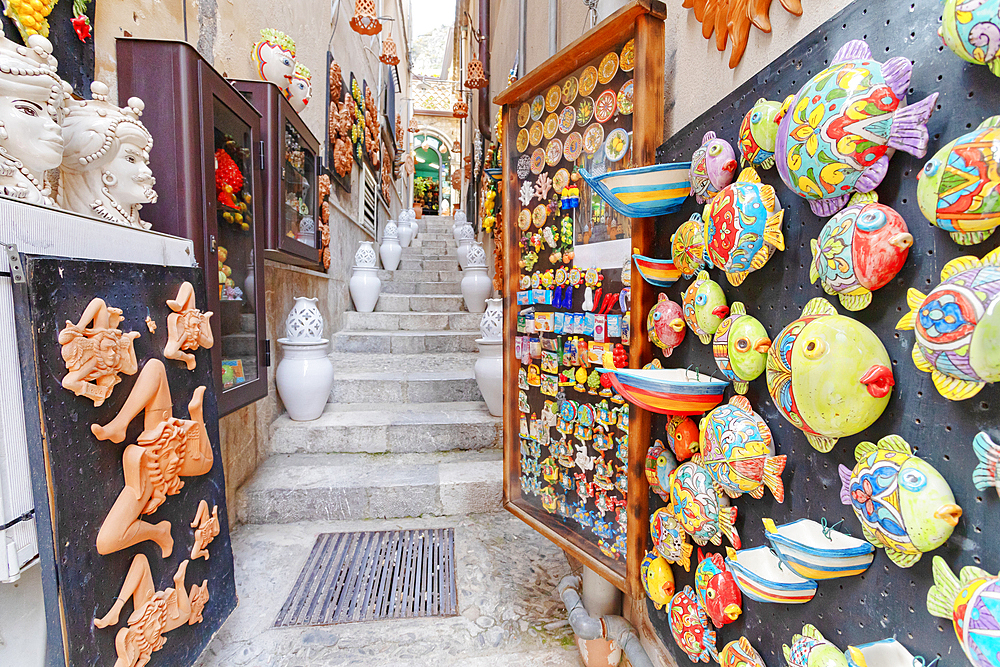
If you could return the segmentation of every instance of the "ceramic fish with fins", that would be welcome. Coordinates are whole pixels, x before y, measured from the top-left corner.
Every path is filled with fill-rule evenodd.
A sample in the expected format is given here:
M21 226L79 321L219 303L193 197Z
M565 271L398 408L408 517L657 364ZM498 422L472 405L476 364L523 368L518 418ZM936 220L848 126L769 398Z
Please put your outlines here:
M689 459L700 450L699 440L700 436L698 427L690 417L679 415L669 415L665 430L666 432L668 445L678 461L682 462Z
M669 488L670 498L667 510L698 545L702 546L710 542L717 546L721 545L723 536L727 537L732 545L738 549L742 544L735 526L737 509L729 505L728 498L717 490L707 469L702 465L700 455L695 455L692 460L682 464L670 474L666 484L660 479L660 487Z
M669 498L669 491L661 487L659 482L661 478L668 479L671 471L677 467L677 462L668 450L664 448L663 441L657 440L647 451L646 464L645 469L646 477L652 491L656 493L665 503Z
M894 382L889 355L878 337L864 325L851 318L837 314L836 310L825 298L817 297L807 303L800 318L785 327L775 338L768 353L767 368L767 386L776 406L786 419L804 432L809 443L820 452L830 452L838 439L860 432L876 421L888 404Z
M1000 494L1000 480L998 476L997 468L1000 463L1000 444L994 442L986 432L980 432L973 438L973 449L980 462L973 471L973 481L976 488L982 491L993 486Z
M699 272L705 265L705 251L704 224L700 213L693 213L690 218L679 226L671 238L671 246L672 258L675 268L679 270L685 278L690 278Z
M936 549L950 537L962 514L962 510L955 502L954 494L947 482L933 466L913 454L907 442L897 435L888 435L876 443L860 442L855 451L856 465L853 471L840 464L839 473L842 483L841 500L844 505L852 505L866 540L877 547L883 547L891 560L900 567L907 568L919 561L923 553Z
M778 124L775 120L781 108L781 103L760 98L744 117L740 128L738 145L740 150L741 165L747 165L767 170L774 166L774 155Z
M818 629L811 624L803 625L802 634L793 635L791 646L783 645L783 654L789 667L847 667L847 660L845 656L836 646L825 639Z
M699 563L694 573L695 588L699 603L715 626L719 628L738 619L742 611L742 596L734 577L727 567L723 556L717 553L703 554L699 547L698 552Z
M812 210L818 216L829 217L846 205L852 192L871 192L881 183L887 172L889 161L896 148L920 158L925 155L929 137L926 124L935 108L938 93L934 93L920 101L904 104L912 73L912 62L906 57L894 57L883 63L876 61L868 44L862 40L852 40L840 48L829 66L810 79L797 94L786 98L778 117L779 125L775 150L776 165L781 179L795 193L807 199Z
M927 595L927 610L933 616L952 620L955 632L969 662L976 667L996 667L1000 662L997 657L1000 652L1000 639L997 635L997 628L1000 624L1000 579L980 568L972 566L963 567L957 578L943 558L936 555L933 559L933 575L935 583L930 588Z
M683 342L686 330L682 307L668 298L662 291L658 296L657 304L650 310L647 317L647 331L649 340L662 350L664 356L669 357L674 349Z
M720 325L713 338L713 354L718 367L727 378L733 382L734 389L740 394L745 394L748 389L748 383L761 375L765 370L767 354L772 342L762 324L755 318L747 314L745 306L742 302L734 302L730 310L730 314Z
M718 660L716 645L716 634L709 624L707 614L698 601L695 591L689 585L674 595L668 606L667 612L672 634L675 641L692 662Z
M838 296L842 305L850 311L864 310L871 302L873 291L889 283L901 269L913 244L913 239L902 216L890 207L879 203L876 192L854 194L846 207L831 218L822 229L818 238L810 241L812 256L809 276L812 283L819 282L826 293Z
M973 397L987 384L1000 380L1000 247L990 252L981 260L973 256L959 257L948 262L941 271L941 283L926 296L912 287L907 291L907 304L910 310L895 326L900 330L915 330L915 336L912 358L918 370L930 373L935 387L946 398L957 401Z
M719 655L719 662L721 667L767 667L762 658L745 637L741 636L738 640L731 641L723 648Z
M682 566L686 572L690 572L690 562L694 547L689 542L686 533L673 515L664 508L659 508L653 512L650 522L650 532L655 551L669 563Z
M709 131L703 137L701 146L692 154L690 173L690 180L692 192L696 197L698 203L703 204L709 200L732 181L737 169L737 165L733 148L726 140L718 138L715 132Z
M713 334L717 331L723 320L729 315L730 311L726 303L725 295L720 285L710 278L707 271L702 270L684 292L682 296L683 306L683 317L688 325L704 344L711 342Z
M657 610L661 609L669 603L675 591L675 586L673 574L669 564L655 552L650 552L641 563L641 577L645 591Z
M942 24L938 29L938 33L945 45L962 59L973 64L986 65L994 75L1000 76L1000 7L1000 0L945 0L942 15Z
M918 173L917 199L920 210L933 225L948 232L953 240L960 245L978 244L990 236L1000 223L1000 120L1000 115L985 119L976 129L960 136L937 151Z
M763 267L776 250L784 250L784 237L782 231L783 211L772 186L761 183L760 177L752 167L746 167L736 181L719 192L705 207L705 246L708 262L725 272L728 281L734 286L741 285L749 273Z

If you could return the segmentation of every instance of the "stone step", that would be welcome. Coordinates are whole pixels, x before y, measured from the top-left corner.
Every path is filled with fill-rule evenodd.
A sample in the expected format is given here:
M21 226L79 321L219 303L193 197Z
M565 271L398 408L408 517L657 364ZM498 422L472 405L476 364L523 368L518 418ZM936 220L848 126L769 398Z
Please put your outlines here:
M456 282L461 281L462 277L461 273L456 266L455 269L442 271L436 270L398 270L394 271L378 270L378 277L384 282L388 281L407 282Z
M437 313L407 312L382 312L362 313L349 310L346 315L344 330L349 332L364 331L477 331L482 315L468 312Z
M450 312L460 312L465 311L464 298L460 295L430 295L382 293L376 305L376 312L420 312L427 313Z
M424 371L409 373L395 371L376 373L354 372L344 372L336 374L330 398L330 403L345 404L359 404L372 402L422 404L456 401L483 401L473 370L474 361L466 369L447 371Z
M422 352L475 352L479 350L474 340L482 335L477 331L340 331L332 336L333 350L338 352L418 354Z
M401 255L401 259L425 259L457 257L457 245L453 244L449 247L438 248L432 247L408 247L403 249Z
M457 296L461 299L461 289L459 281L429 282L421 282L398 280L389 280L383 279L381 291L382 295L389 294Z
M459 270L459 265L457 256L449 259L427 258L402 258L399 264L398 270L409 271L455 271Z
M477 353L462 352L442 353L397 354L386 353L364 354L345 352L333 352L329 355L335 367L349 373L381 373L392 372L400 374L428 371L438 372L449 371L466 371L473 368L478 357ZM335 374L335 379L340 373L338 369Z
M258 468L253 478L239 490L236 501L238 521L249 524L288 523L297 521L390 518L425 515L440 516L499 511L502 494L502 453L499 449L483 452L459 452L394 455L390 457L352 454L301 454L272 456Z
M440 247L441 244L449 245L456 248L457 244L454 238L454 234L449 230L445 232L426 232L422 234L418 238L411 241L410 247L420 248L423 247Z

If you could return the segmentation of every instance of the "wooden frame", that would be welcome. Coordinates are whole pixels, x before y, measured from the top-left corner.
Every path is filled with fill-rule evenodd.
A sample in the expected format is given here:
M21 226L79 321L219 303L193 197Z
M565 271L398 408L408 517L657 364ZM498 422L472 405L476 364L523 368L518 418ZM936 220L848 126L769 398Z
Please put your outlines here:
M581 535L525 502L520 495L520 450L517 378L520 364L513 351L513 341L517 335L518 231L515 224L516 178L508 158L513 148L505 145L503 166L504 272L504 344L504 467L503 506L635 600L646 596L640 579L640 564L645 555L648 532L648 484L645 478L645 457L650 438L650 414L632 406L629 427L627 514L627 549L624 572L610 565L612 561L595 557L589 542ZM600 55L618 47L634 36L636 57L634 73L633 160L636 167L654 164L656 148L663 140L664 52L664 31L665 5L657 0L634 0L499 94L493 101L503 107L503 142L512 142L518 128L511 110ZM644 332L645 315L655 297L652 289L636 276L631 282L630 366L637 367L653 358ZM632 221L632 245L644 252L652 244L655 219L636 219Z

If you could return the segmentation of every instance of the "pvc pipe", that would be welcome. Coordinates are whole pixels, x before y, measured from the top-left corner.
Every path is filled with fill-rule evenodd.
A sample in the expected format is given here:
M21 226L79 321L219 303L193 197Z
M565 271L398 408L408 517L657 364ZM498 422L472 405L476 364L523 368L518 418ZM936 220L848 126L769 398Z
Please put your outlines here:
M558 49L558 4L559 0L549 0L549 57L555 55Z
M583 570L581 595L585 609L593 616L599 617L607 615L621 615L622 593L612 584L588 567L584 566Z
M578 589L581 584L581 579L574 575L567 575L556 585L560 596L567 608L570 626L579 639L590 640L602 638L613 641L626 655L632 667L655 667L643 647L632 625L621 616L605 615L598 619L593 618L584 608Z

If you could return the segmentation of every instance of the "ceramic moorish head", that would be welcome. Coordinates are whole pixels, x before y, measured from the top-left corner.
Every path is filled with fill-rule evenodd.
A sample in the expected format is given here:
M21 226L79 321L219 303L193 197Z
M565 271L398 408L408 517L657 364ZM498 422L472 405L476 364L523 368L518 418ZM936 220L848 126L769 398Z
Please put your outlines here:
M710 279L707 271L702 270L698 274L696 280L691 283L682 295L683 305L683 317L688 325L699 338L703 344L708 344L724 319L729 316L730 311L726 303L725 295L718 283Z
M680 270L684 278L690 278L699 272L705 265L705 247L704 224L700 213L693 213L689 219L681 224L671 238L672 258L676 269Z
M641 579L647 595L653 602L656 609L661 609L669 603L675 591L674 578L669 564L655 552L650 552L641 563Z
M288 87L294 74L296 53L294 40L282 32L274 29L266 28L261 30L261 39L252 46L251 57L257 69L257 73L260 79L273 83L283 90Z
M731 182L736 173L737 165L733 148L726 140L718 138L714 132L709 131L704 135L701 146L693 153L691 161L690 176L691 188L699 204L704 204Z
M717 661L718 655L715 645L716 639L715 631L710 627L706 613L699 603L695 591L689 585L674 595L668 606L668 615L672 634L675 641L692 662L709 662L710 658Z
M944 0L941 25L938 29L938 33L945 45L966 62L987 66L994 75L1000 76L1000 18L996 1L987 1L969 2L965 0Z
M718 367L727 378L733 382L734 389L742 395L748 391L748 383L761 375L765 369L767 353L771 345L771 341L759 320L747 314L744 304L740 302L734 302L729 315L720 325L713 338L713 353Z
M686 329L681 306L668 298L662 291L658 296L657 304L651 308L647 317L647 331L649 340L662 350L665 357L669 357L674 349L683 341Z
M293 109L298 113L302 113L309 102L312 94L311 75L310 70L301 63L296 63L292 77L284 93Z
M741 165L747 164L755 168L770 169L774 164L774 153L777 134L778 124L775 120L781 108L781 103L760 98L755 104L745 115L741 124L738 143L740 151Z
M694 576L696 593L700 604L717 629L736 620L742 612L742 595L731 572L729 571L721 554L713 553L706 555L699 548L698 553L699 563Z

